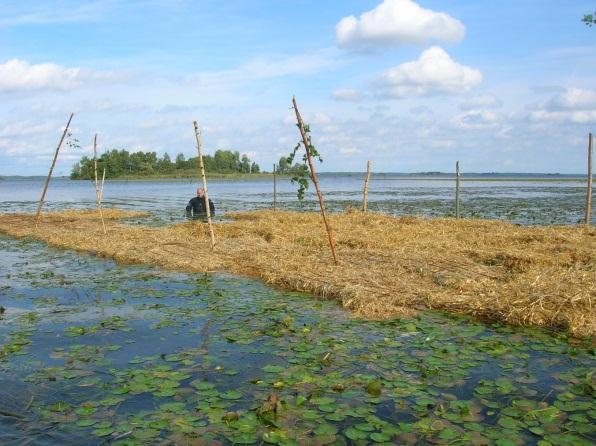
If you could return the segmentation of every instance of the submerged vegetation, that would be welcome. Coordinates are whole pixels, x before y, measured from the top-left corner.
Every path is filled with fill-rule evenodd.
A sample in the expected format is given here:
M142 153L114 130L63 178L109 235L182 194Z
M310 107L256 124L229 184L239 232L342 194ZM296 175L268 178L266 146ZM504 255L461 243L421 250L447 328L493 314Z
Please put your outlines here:
M188 275L135 266L124 267L107 260L49 249L38 243L0 237L0 255L14 261L2 274L3 286L0 292L8 310L0 321L0 339L4 339L0 361L0 443L15 444L211 445L238 444L319 445L401 444L406 445L592 445L595 440L595 357L592 343L533 329L522 329L498 324L486 325L471 319L424 311L415 317L374 322L350 319L331 302L313 300L302 294L276 291L250 280L219 275ZM70 215L73 224L83 223Z
M320 216L310 213L262 211L232 214L233 221L215 225L216 247L210 252L208 232L205 225L195 222L159 227L108 223L108 234L103 236L96 211L69 211L45 214L37 231L31 216L23 214L0 214L0 231L19 237L34 237L55 246L97 253L124 263L143 263L184 271L204 272L225 271L252 276L287 289L308 292L335 299L361 317L376 318L411 315L420 309L436 309L472 315L480 319L526 326L543 326L566 331L576 336L593 336L596 332L596 313L593 305L594 275L596 260L596 229L583 227L523 227L503 222L479 220L429 219L409 217L397 218L375 213L347 212L330 216L335 232L340 265L334 267L330 261L324 231L311 229L318 225ZM115 219L132 215L113 209L104 211L104 217Z
M199 169L198 157L191 157L187 159L181 152L173 162L167 152L159 159L156 152L144 152L140 151L133 153L123 150L111 150L102 154L98 159L98 168L100 172L106 168L106 178L111 179L126 177L153 177L166 176L177 177L196 176ZM211 173L222 174L238 173L243 174L253 174L261 172L257 163L251 161L247 155L241 155L238 151L218 150L212 155L203 156L206 170ZM94 179L93 159L85 156L73 166L70 179Z

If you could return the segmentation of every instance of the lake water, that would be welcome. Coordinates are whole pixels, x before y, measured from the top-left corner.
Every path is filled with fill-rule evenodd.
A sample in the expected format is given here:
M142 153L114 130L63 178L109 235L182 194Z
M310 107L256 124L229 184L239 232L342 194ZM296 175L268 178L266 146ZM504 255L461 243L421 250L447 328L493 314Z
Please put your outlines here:
M234 276L179 274L148 267L120 265L89 255L51 249L44 244L0 235L0 324L0 445L89 445L200 445L257 444L300 445L462 445L591 445L596 442L595 355L593 340L576 340L542 330L510 327L424 311L418 317L375 322L354 320L334 302L316 300L309 295L272 289L257 281ZM463 215L505 219L524 224L576 223L583 215L585 191L581 181L472 181L462 183ZM397 215L449 215L453 208L453 182L442 179L417 180L388 175L372 179L370 194L370 209ZM197 185L187 181L109 181L105 189L105 205L151 212L137 223L162 224L183 220L184 207ZM212 181L208 187L220 217L224 212L271 207L272 187L271 181ZM44 179L0 179L0 212L35 212ZM321 183L331 211L361 206L362 175L321 175ZM55 178L50 185L46 208L50 210L95 206L92 183ZM284 179L278 185L281 209L317 209L312 190L304 203L297 203L294 186Z
M255 444L303 445L432 444L517 445L592 445L595 440L594 349L589 340L579 341L541 331L480 323L471 319L428 312L411 319L370 322L354 320L333 302L319 301L305 294L274 290L254 280L226 275L179 274L141 266L118 266L114 262L87 255L51 249L38 242L16 240L0 235L1 281L0 302L6 311L0 318L0 445L188 445Z
M565 176L537 176L530 181L487 176L478 181L468 180L461 182L461 211L463 217L500 219L522 224L576 224L584 218L586 196L585 181L579 180L574 181ZM369 190L369 210L396 215L454 216L454 181L441 177L427 177L420 179L395 174L377 174L372 177ZM184 208L196 189L197 181L106 181L104 196L105 206L150 211L151 217L143 221L157 224L182 220ZM230 211L271 208L273 198L272 179L230 181L213 179L209 183L209 194L215 204L218 216ZM320 181L328 209L332 212L362 206L363 174L320 174ZM91 182L56 178L51 182L44 209L53 210L71 208L94 207L95 193ZM43 186L43 179L10 179L0 180L0 212L34 212ZM277 202L281 209L317 210L318 204L312 185L301 204L296 197L296 187L286 178L280 178L277 187Z

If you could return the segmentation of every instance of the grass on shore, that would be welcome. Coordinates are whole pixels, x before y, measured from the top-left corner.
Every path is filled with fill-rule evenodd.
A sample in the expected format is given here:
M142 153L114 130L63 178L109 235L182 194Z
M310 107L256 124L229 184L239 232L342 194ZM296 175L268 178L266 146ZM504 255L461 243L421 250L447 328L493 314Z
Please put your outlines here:
M333 265L319 213L259 211L232 214L233 222L215 224L216 248L211 253L207 225L199 222L188 222L159 228L127 225L116 221L136 214L114 209L105 209L109 233L103 235L96 211L69 211L43 214L43 222L36 231L32 215L23 214L0 214L0 231L16 237L32 237L58 247L91 252L123 262L156 265L169 269L196 272L224 271L255 277L282 288L310 292L320 296L336 299L360 317L375 319L410 315L421 309L434 309L473 315L481 319L525 326L542 326L565 330L575 336L594 336L596 332L596 313L593 306L596 293L596 229L583 227L524 227L504 222L483 220L428 219L411 217L397 218L381 214L352 211L330 216L337 241L339 265Z

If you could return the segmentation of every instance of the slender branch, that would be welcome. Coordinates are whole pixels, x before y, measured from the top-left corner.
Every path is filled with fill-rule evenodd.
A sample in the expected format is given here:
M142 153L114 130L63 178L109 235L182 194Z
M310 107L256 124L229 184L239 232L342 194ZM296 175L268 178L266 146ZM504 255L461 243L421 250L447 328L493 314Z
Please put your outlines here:
M206 177L202 153L201 134L198 125L197 121L193 121L197 146L201 176L204 192L204 196L205 206L207 217L211 241L211 249L213 250L215 245L215 241L213 227L211 219L211 214L210 210Z
M330 247L335 264L338 263L335 246L335 241L333 235L332 229L330 225L324 203L323 197L316 174L313 161L311 154L309 141L305 130L303 121L301 116L294 96L292 99L293 105L304 146L306 151L307 159L310 170L310 176L315 186L320 206L321 212L327 232Z
M367 162L367 172L365 180L363 198L363 212L367 212L368 191L369 184L371 172L371 162L369 159Z
M95 134L94 139L93 149L94 155L94 181L96 196L96 202L97 206L100 216L104 234L107 233L104 220L101 202L100 195L98 180L97 171L97 134ZM102 193L103 191L103 181L102 183ZM105 175L105 168L104 173Z
M75 113L71 113L61 138L55 152L53 160L48 174L36 213L35 220L35 228L37 229L40 220L41 210L45 200L45 198L53 170L55 166L60 148L66 136L72 119Z

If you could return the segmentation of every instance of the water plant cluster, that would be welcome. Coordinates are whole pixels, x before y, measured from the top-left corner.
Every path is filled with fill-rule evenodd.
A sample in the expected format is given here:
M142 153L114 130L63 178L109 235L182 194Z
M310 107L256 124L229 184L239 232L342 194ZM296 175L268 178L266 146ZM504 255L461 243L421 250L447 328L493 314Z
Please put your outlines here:
M82 437L90 444L199 444L362 445L366 444L589 445L595 442L595 349L590 340L576 340L543 331L484 324L468 319L427 312L415 318L372 322L350 319L334 303L318 301L302 294L276 291L254 281L223 275L201 276L164 272L156 269L118 266L110 261L51 250L41 244L1 237L0 252L4 258L0 298L7 310L0 320L0 387L22 391L28 397L1 400L0 409L14 416L0 416L0 442L37 441L52 444L76 444Z

